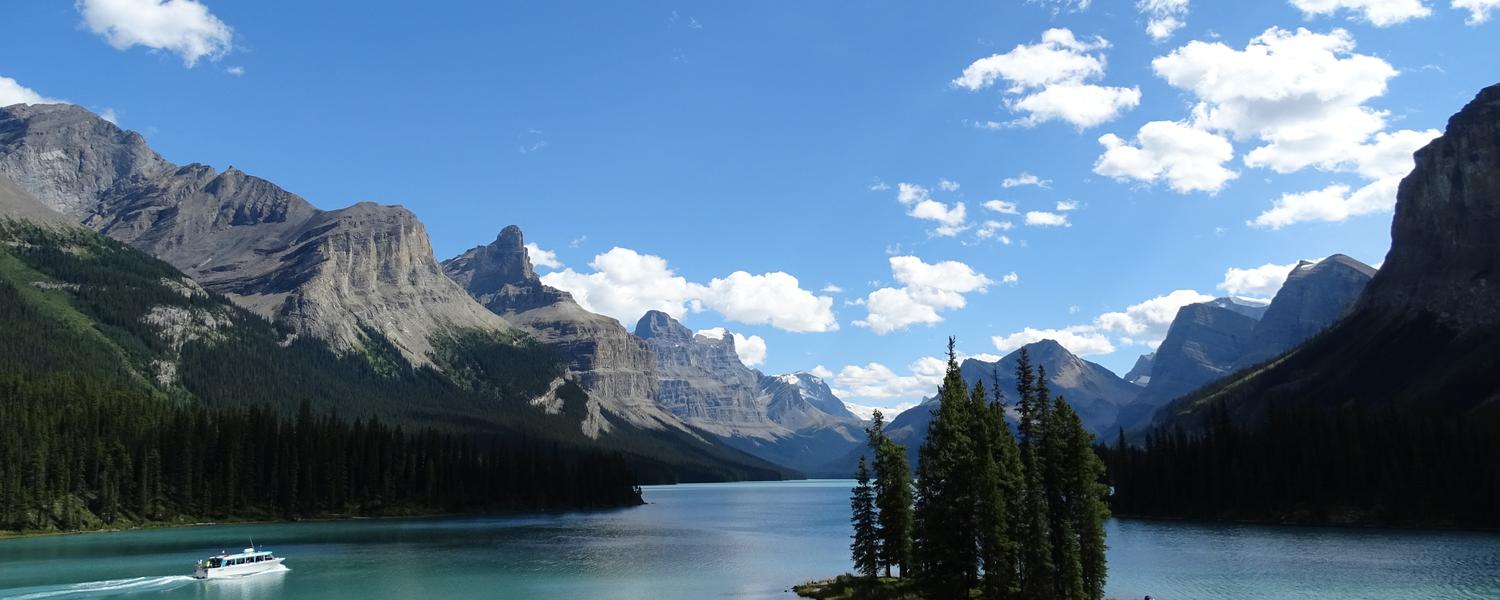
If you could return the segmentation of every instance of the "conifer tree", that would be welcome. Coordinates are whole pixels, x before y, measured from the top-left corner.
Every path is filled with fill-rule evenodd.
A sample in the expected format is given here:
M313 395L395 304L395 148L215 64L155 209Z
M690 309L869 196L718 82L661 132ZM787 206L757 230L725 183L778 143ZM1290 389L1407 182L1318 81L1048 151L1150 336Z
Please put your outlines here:
M1017 389L1020 405L1020 444L1021 460L1025 477L1021 503L1021 530L1018 539L1021 549L1021 589L1024 598L1038 600L1052 600L1056 598L1056 592L1048 500L1045 487L1044 439L1045 394L1049 393L1044 369L1033 371L1028 351L1022 348L1017 365Z
M874 490L870 483L870 476L866 461L861 455L856 474L856 485L852 491L851 502L853 532L851 548L853 563L857 572L866 577L873 577L877 574L880 558L880 545L876 528L875 495Z
M939 406L928 431L928 437L919 453L917 527L917 554L922 562L920 572L923 589L930 598L957 598L966 596L976 580L978 557L975 533L977 526L974 508L977 498L975 464L977 457L972 436L967 386L959 372L953 338L949 338L947 371L939 395Z
M880 549L880 564L884 567L886 576L891 576L893 566L904 575L907 571L912 551L913 516L912 511L913 496L911 472L906 457L906 449L883 434L884 423L883 414L875 410L871 426L867 431L874 455L875 473L875 504L878 510L878 524L877 531Z
M1075 597L1085 600L1099 600L1102 596L1107 572L1104 521L1110 516L1107 504L1108 486L1103 482L1106 468L1093 447L1093 437L1084 427L1081 420L1060 398L1054 411L1067 437L1064 447L1064 454L1069 465L1064 495L1068 500L1072 533L1076 536L1079 567L1079 588Z
M1016 542L1018 538L1021 494L1024 483L1018 449L1006 421L1004 400L996 371L992 376L994 382L992 402L983 397L983 385L976 385L974 405L978 427L983 433L981 500L978 510L980 558L983 566L982 597L988 599L1012 598L1018 590L1019 547Z

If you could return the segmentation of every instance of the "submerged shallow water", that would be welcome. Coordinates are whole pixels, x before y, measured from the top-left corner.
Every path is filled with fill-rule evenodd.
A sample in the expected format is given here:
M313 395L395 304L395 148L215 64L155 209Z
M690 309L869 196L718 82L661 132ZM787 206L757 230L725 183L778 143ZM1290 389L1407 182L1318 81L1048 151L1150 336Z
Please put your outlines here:
M609 511L516 516L359 520L305 523L210 526L0 541L0 600L101 598L312 599L447 598L616 599L788 598L791 584L848 571L848 480L647 487L647 506ZM1392 600L1500 598L1500 534L1336 529L1115 520L1109 524L1110 597L1139 599L1147 593L1161 600L1273 599ZM289 570L232 581L200 582L187 577L195 560L222 550L238 550L251 539L287 558Z

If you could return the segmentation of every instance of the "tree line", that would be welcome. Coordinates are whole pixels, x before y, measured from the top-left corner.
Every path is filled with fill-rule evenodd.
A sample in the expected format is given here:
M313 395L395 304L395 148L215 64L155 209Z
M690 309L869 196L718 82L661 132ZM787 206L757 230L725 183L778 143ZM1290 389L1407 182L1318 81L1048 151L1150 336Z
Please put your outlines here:
M851 553L857 571L871 583L882 567L889 577L894 567L905 581L894 584L926 598L967 598L977 593L983 599L1094 600L1101 598L1106 574L1104 521L1108 515L1104 465L1094 451L1093 438L1063 398L1051 396L1044 368L1033 369L1028 353L1022 350L1017 367L1017 404L1008 406L997 384L989 389L981 382L970 388L960 375L952 338L949 340L947 373L938 391L939 403L919 454L914 482L906 468L905 450L884 435L879 415L867 432L874 451L872 483L868 466L862 459L851 499L854 532ZM1018 435L1012 433L1006 416L1014 408Z
M208 407L198 403L165 402L148 392L62 375L28 377L0 374L0 530L71 530L190 519L221 518L294 518L331 515L364 515L631 505L641 502L633 475L619 454L562 446L545 440L486 438L427 429L407 430L381 422L378 418L346 420L333 413L315 413L307 403L291 418L268 407Z
M1312 406L1273 405L1259 423L1234 423L1221 403L1211 407L1200 430L1191 433L1179 427L1159 428L1146 435L1143 446L1128 444L1122 431L1112 445L1098 448L1109 467L1115 513L1143 516L1304 522L1500 528L1500 442L1493 421L1452 419L1362 410L1358 405L1330 410Z

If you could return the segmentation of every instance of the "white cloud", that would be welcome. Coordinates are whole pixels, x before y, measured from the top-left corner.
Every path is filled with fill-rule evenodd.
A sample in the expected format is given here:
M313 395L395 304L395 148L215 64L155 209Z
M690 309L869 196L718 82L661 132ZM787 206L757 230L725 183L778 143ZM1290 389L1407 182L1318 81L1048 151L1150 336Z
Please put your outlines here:
M1010 110L1022 115L1009 124L1017 126L1032 126L1052 120L1064 120L1082 129L1098 125L1113 119L1123 112L1139 104L1141 95L1139 88L1104 86L1088 82L1105 75L1105 59L1102 51L1110 46L1102 36L1080 41L1069 29L1055 28L1043 32L1041 43L1017 46L1009 52L977 59L951 85L972 91L988 88L1002 79L1008 83L1006 104Z
M847 365L830 379L835 394L843 398L855 398L870 399L921 398L935 394L946 372L946 361L935 357L922 357L908 365L908 375L899 375L882 363L874 362L863 365Z
M1136 9L1148 19L1146 30L1148 34L1153 40L1160 41L1167 39L1177 30L1185 24L1182 19L1186 18L1189 7L1189 0L1137 0Z
M1452 0L1452 8L1460 10L1468 10L1471 14L1466 20L1466 24L1473 26L1481 24L1488 21L1491 12L1500 7L1500 0Z
M1128 307L1123 311L1104 313L1095 318L1094 324L1099 330L1121 334L1137 338L1159 339L1165 336L1168 327L1180 308L1187 305L1211 300L1215 297L1192 290L1183 289L1152 298Z
M208 8L196 0L78 0L76 5L89 29L102 37L114 48L124 50L137 45L178 54L187 66L191 67L202 58L216 60L231 50L233 33L231 28L209 12Z
M1113 134L1106 134L1098 140L1106 148L1093 167L1094 173L1121 180L1132 179L1150 183L1165 179L1170 188L1179 193L1202 191L1214 194L1239 175L1223 165L1233 158L1233 147L1228 140L1216 134L1175 121L1151 121L1140 128L1133 144Z
M876 179L869 185L867 189L871 191L886 191L890 189L890 185L883 181L878 179Z
M732 320L748 324L767 324L782 330L797 332L821 332L836 331L839 325L831 310L833 298L825 296L817 296L801 287L796 277L783 272L776 272L754 275L744 271L737 271L724 278L713 278L698 297L704 306L714 310Z
M919 185L903 182L898 184L897 200L902 204L908 206L908 215L920 219L932 221L937 224L931 233L939 236L952 237L968 228L966 208L964 202L957 202L950 205L932 198L929 190Z
M1297 263L1281 264L1267 263L1258 267L1244 268L1230 268L1226 270L1223 281L1215 287L1231 295L1269 298L1273 297L1283 284L1291 270L1295 268Z
M986 220L976 232L976 237L982 240L995 239L1006 245L1011 243L1010 238L999 232L1013 230L1014 224L1008 221L1002 221Z
M560 269L565 266L557 257L555 252L540 248L536 243L526 243L525 246L529 258L533 266L538 267L543 267L551 269Z
M1331 15L1341 10L1357 13L1361 19L1377 27L1386 27L1430 15L1431 11L1422 0L1290 0L1292 4L1304 13L1307 17Z
M865 304L868 314L864 320L854 321L856 325L868 328L878 334L904 329L914 324L933 324L943 321L940 311L962 308L966 305L965 294L976 292L982 293L994 282L962 262L950 261L929 264L914 256L896 256L889 259L894 279L903 286L898 288L889 287L876 290L867 295Z
M1441 132L1435 129L1426 130L1403 130L1376 134L1371 142L1355 147L1349 159L1351 169L1366 179L1403 178L1414 169L1414 153L1434 139L1440 136Z
M1248 223L1254 227L1276 229L1303 222L1339 222L1354 216L1388 212L1394 207L1396 192L1401 178L1393 177L1375 181L1357 189L1343 184L1334 184L1320 190L1283 194L1270 208Z
M1066 215L1041 211L1028 211L1025 215L1025 224L1029 226L1056 227L1070 227L1071 225Z
M1076 210L1080 207L1078 202L1072 199L1068 200L1058 201L1055 206L1055 210L1059 212L1067 212Z
M1081 356L1088 356L1113 353L1116 349L1106 336L1083 327L1076 326L1064 329L1037 329L1028 327L1019 332L1004 336L993 336L992 341L996 348L1003 352L1011 352L1027 344L1049 339L1057 342L1074 354Z
M939 179L939 188L945 191L957 191L961 187L959 183L946 179Z
M1001 279L1001 283L1014 286L1019 283L1019 277L1016 272L1012 271L1004 275Z
M15 104L46 104L63 103L64 101L45 97L32 89L23 86L14 79L8 77L0 76L0 107L9 106Z
M705 285L691 282L675 273L663 258L617 247L595 257L590 264L595 272L584 274L570 268L542 275L543 283L570 292L584 309L613 317L631 327L647 310L659 310L680 319L688 313L711 309L730 320L750 324L767 324L783 330L799 332L837 331L838 323L831 310L832 298L816 296L801 288L796 278L786 273L776 272L759 275L738 271L723 278L715 278Z
M992 211L1003 214L1017 215L1019 212L1017 204L1013 202L998 200L988 200L982 206Z
M844 290L840 287L836 285L832 284L828 284L823 287L820 291L826 293L833 294L842 293Z
M736 353L743 364L748 367L763 365L767 354L767 346L765 341L762 337L757 335L745 336L737 332L729 333L723 326L708 329L696 331L694 335L700 335L718 340L722 340L726 334L731 335L734 342Z
M596 256L590 264L595 271L584 275L570 268L541 276L542 283L570 292L583 308L615 318L630 327L648 310L659 310L679 319L686 315L690 308L699 308L689 303L698 296L701 287L690 283L670 269L665 259L652 255L642 254L630 249L617 247Z
M1378 57L1353 53L1355 41L1344 29L1321 34L1302 29L1290 31L1272 27L1250 41L1242 51L1218 42L1194 41L1152 61L1153 70L1171 85L1190 92L1199 100L1193 111L1193 125L1198 128L1229 133L1239 139L1258 139L1264 144L1246 155L1246 165L1269 167L1283 173L1309 166L1334 165L1344 160L1352 148L1384 127L1386 113L1363 106L1366 101L1385 94L1388 80L1397 74L1396 69Z
M1021 186L1035 186L1045 189L1050 188L1051 180L1047 179L1042 179L1037 176L1023 171L1018 177L1009 177L1004 179L1001 184L1003 188L1011 188Z
M245 74L244 68L239 66L230 66L225 69L226 73L237 76L241 76Z

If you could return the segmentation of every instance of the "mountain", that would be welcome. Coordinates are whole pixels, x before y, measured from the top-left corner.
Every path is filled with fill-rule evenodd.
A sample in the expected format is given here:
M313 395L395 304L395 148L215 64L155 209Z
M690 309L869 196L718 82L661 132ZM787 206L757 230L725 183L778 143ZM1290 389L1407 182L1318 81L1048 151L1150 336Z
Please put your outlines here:
M1172 403L1158 417L1162 422L1190 427L1201 425L1205 410L1221 406L1235 423L1256 423L1274 406L1334 408L1356 406L1363 410L1480 422L1500 417L1500 257L1500 97L1500 85L1487 88L1448 121L1446 133L1415 153L1415 168L1400 184L1392 227L1391 248L1380 270L1374 274L1347 316L1303 344L1265 364Z
M41 203L6 177L0 175L0 217L30 222L45 227L76 227L77 223Z
M547 328L518 328L473 298L438 266L423 225L405 208L364 203L326 212L271 183L231 168L222 173L203 165L176 166L159 157L138 134L123 130L81 108L67 105L17 105L0 109L0 180L0 208L17 217L39 205L166 262L176 270L173 287L198 290L258 316L273 347L292 348L322 344L340 358L366 363L385 377L414 377L410 387L391 383L392 393L373 394L339 384L306 368L289 374L267 367L261 380L225 376L245 390L228 394L288 409L301 400L347 415L362 414L385 402L405 402L370 413L411 428L444 427L483 434L546 438L542 429L568 425L586 440L601 430L621 430L598 446L623 453L643 481L711 480L785 477L784 469L720 444L670 418L646 398L639 403L676 429L645 426L631 411L604 412L601 401L579 386L578 364L530 336L549 332ZM192 353L178 360L153 357L139 369L165 386L175 385ZM150 318L191 331L224 323L224 317L171 310ZM521 418L513 427L495 421L489 413L499 406L517 406L548 419ZM262 349L242 359L247 366L299 356ZM323 387L297 385L314 380L328 383ZM327 366L329 361L319 357L308 364Z
M1243 369L1268 361L1319 333L1347 313L1376 270L1346 255L1336 254L1318 262L1301 261L1292 271L1269 304L1262 300L1243 298L1221 298L1180 308L1162 343L1152 357L1144 391L1121 412L1116 428L1134 430L1151 423L1155 415L1164 405Z
M137 133L125 131L81 108L69 105L17 105L0 109L0 173L52 209L170 263L207 288L266 318L284 321L298 334L324 339L341 352L369 349L372 331L382 336L414 365L431 364L435 346L452 333L473 330L499 335L512 329L504 320L480 306L444 275L433 257L425 227L405 208L364 203L326 212L269 182L232 168L222 172L198 163L177 167L156 154Z
M1155 351L1147 385L1121 412L1112 428L1134 429L1148 423L1157 410L1170 401L1189 393L1234 371L1236 361L1246 353L1261 311L1245 311L1240 304L1224 299L1182 306L1169 327L1167 335Z
M1048 383L1054 395L1062 396L1079 414L1086 428L1097 435L1104 436L1112 432L1120 407L1129 403L1140 391L1139 387L1120 378L1105 367L1080 358L1055 341L1049 339L1028 344L993 362L970 358L960 363L960 374L970 387L982 381L991 394L997 382L1009 405L1013 405L1017 381L1014 373L1022 350L1029 354L1033 367L1046 369ZM887 416L886 435L896 442L907 447L908 457L914 467L917 450L923 443L938 401L935 388L934 396L893 417ZM867 449L860 447L830 462L819 470L849 476L861 455L868 457Z
M641 428L685 430L681 421L659 408L656 359L645 342L626 331L615 319L586 311L566 292L542 284L531 264L521 229L513 225L503 229L493 243L471 249L441 264L445 273L488 309L529 332L533 337L556 350L568 363L568 368L590 395L588 418L584 424L585 432L594 438L609 427L605 412Z
M1151 371L1154 363L1155 356L1155 352L1140 355L1130 371L1122 378L1128 382L1143 387L1149 384Z
M711 433L726 444L763 459L813 475L827 474L822 468L831 456L841 456L863 441L862 423L842 403L820 378L804 373L768 377L742 363L737 354L733 336L726 333L717 338L693 333L665 312L648 311L637 324L634 334L645 342L656 357L662 407L692 426Z
M1375 274L1375 269L1348 256L1337 254L1317 262L1301 261L1291 272L1255 327L1245 352L1236 362L1235 369L1247 367L1272 359L1322 331L1346 313Z

